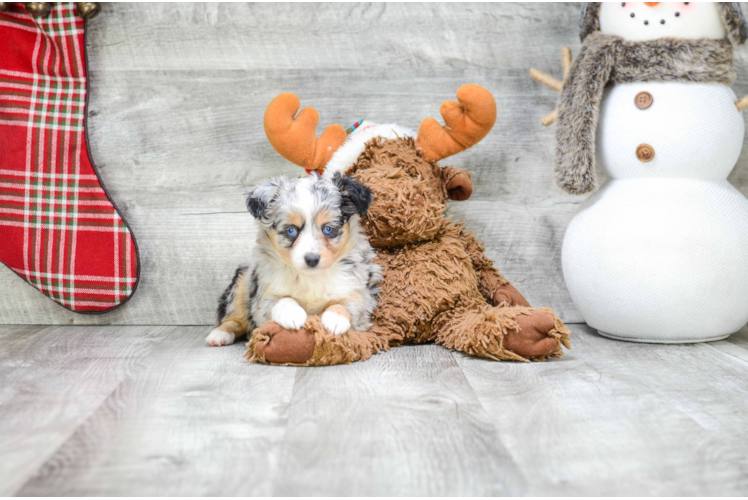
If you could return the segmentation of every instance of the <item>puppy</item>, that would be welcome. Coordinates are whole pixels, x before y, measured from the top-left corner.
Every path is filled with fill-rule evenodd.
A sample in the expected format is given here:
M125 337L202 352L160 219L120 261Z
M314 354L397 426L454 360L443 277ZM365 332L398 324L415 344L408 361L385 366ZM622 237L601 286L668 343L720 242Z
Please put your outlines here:
M267 180L251 190L246 199L248 209L261 225L251 264L238 268L231 283L221 297L217 314L217 326L206 338L207 345L216 346L232 344L236 339L271 320L290 330L303 328L308 315L321 315L322 324L332 334L341 335L349 329L366 330L370 327L370 316L376 306L381 277L381 267L373 261L375 254L360 226L360 219L371 205L372 193L368 188L339 173L329 180L314 173L304 178L277 177Z

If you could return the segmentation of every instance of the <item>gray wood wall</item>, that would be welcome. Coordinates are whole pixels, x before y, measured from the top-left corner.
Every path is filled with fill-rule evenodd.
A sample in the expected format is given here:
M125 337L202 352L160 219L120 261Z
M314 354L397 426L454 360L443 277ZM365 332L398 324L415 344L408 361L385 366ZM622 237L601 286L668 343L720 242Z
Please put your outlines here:
M260 179L278 173L298 174L300 169L282 159L267 142L262 127L263 110L275 94L289 90L320 111L322 124L339 123L346 127L360 118L397 122L415 129L423 118L438 115L439 105L463 83L478 83L493 91L500 111L495 129L482 143L448 162L472 170L477 189L470 201L451 203L449 216L466 222L486 243L488 254L534 305L554 307L566 322L582 321L566 290L559 262L564 229L584 198L567 195L554 185L551 169L554 127L543 128L538 120L555 106L556 93L527 78L531 65L559 76L561 46L570 45L575 54L579 47L577 28L580 3L428 4L105 4L103 14L89 23L88 44L90 67L90 146L105 183L134 231L141 252L142 280L134 299L118 310L102 316L77 315L58 306L0 265L0 324L211 324L217 299L237 265L250 250L256 230L243 204L243 192ZM736 52L737 95L748 94L748 47ZM729 180L748 196L748 147Z

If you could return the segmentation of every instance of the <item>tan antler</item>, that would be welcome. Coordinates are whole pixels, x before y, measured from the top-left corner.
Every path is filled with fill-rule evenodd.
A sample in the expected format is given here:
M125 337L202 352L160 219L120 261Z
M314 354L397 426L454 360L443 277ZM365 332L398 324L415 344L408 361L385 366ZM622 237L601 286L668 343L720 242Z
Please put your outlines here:
M563 82L535 68L530 68L530 77L539 82L560 93L563 87ZM564 79L568 74L571 68L572 54L570 47L562 47L562 69ZM545 126L551 125L557 118L558 110L553 111L541 119L541 124Z
M346 140L346 133L343 127L337 124L329 125L320 137L316 137L316 130L319 119L319 113L312 107L306 107L296 116L300 106L300 99L292 93L283 93L274 98L266 109L264 117L264 124L266 135L274 149L286 159L310 171L315 170L322 171L334 153Z
M427 118L420 125L416 142L417 148L421 150L422 156L428 161L437 161L453 155L471 147L484 138L491 130L496 120L496 103L492 94L486 89L478 85L468 84L460 87L457 91L458 102L450 101L444 101L439 109L446 126L441 126L434 118Z

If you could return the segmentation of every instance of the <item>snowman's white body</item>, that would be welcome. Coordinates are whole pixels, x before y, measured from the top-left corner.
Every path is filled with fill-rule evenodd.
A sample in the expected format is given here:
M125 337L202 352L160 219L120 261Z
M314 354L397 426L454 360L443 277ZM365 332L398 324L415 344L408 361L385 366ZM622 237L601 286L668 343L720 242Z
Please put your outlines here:
M743 144L744 122L734 103L737 98L730 88L721 84L667 83L622 83L606 89L600 112L597 135L597 159L611 180L589 198L567 228L562 253L563 270L569 292L587 323L605 336L628 340L652 342L692 342L719 339L732 334L748 322L748 200L725 180L737 161ZM654 149L654 157L649 163L638 160L635 149L643 143ZM634 97L642 91L652 95L652 104L646 109L637 108Z

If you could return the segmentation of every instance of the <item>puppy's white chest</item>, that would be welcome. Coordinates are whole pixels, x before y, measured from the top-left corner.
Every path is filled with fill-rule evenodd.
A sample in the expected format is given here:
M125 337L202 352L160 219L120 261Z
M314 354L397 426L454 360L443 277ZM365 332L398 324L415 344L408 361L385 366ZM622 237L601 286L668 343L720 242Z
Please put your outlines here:
M276 280L273 287L269 287L270 295L292 297L308 314L315 315L321 314L330 304L341 303L353 299L357 294L359 287L352 276L343 275L339 272L321 274L317 276L306 276L299 274L293 277L289 276Z

